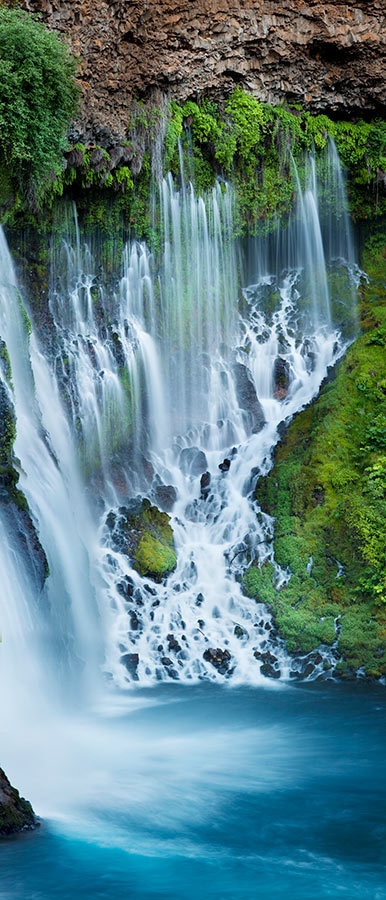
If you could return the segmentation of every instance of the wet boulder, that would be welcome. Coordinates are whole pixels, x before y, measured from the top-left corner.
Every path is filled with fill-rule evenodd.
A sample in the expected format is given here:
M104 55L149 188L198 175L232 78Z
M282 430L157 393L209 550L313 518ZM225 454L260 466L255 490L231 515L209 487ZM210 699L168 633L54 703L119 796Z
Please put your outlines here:
M265 423L264 414L256 393L255 387L250 374L246 366L240 363L235 363L233 367L235 382L236 395L240 408L245 412L248 426L253 433L259 432L263 427Z
M248 636L248 632L241 625L237 624L236 624L234 628L234 634L236 637L240 639Z
M211 477L210 473L211 472L207 471L202 474L200 481L201 494L200 495L202 499L206 499L208 497L210 489Z
M181 451L179 459L180 468L185 475L190 475L195 477L207 471L208 467L207 460L204 452L197 447L193 446L194 447L185 448Z
M273 387L274 397L279 400L283 399L287 396L289 387L290 366L288 361L282 357L278 356L275 361L273 369Z
M203 652L203 659L209 662L222 674L226 674L231 659L231 655L228 650L223 650L220 648L209 648Z
M281 678L281 673L279 669L275 669L270 663L264 663L260 668L260 672L266 677L277 679Z
M174 635L173 633L167 635L168 646L169 652L173 652L178 653L181 649L181 647Z
M162 512L148 500L138 497L116 511L111 511L106 518L106 525L110 532L109 538L114 548L126 554L130 559L134 568L143 576L147 576L157 582L168 576L176 567L176 557L173 534L170 524L170 518L166 512Z
M13 834L22 831L31 830L38 827L39 823L36 818L34 812L30 803L19 795L19 793L10 783L4 771L0 768L0 836Z
M220 463L218 467L223 474L224 474L229 471L231 463L231 461L229 458L225 458L221 464Z
M139 655L136 653L126 653L121 656L121 662L126 668L129 674L133 680L138 680L137 670L139 662Z
M163 511L167 512L171 511L177 499L177 492L176 488L172 485L157 485L154 490L155 498L159 506Z

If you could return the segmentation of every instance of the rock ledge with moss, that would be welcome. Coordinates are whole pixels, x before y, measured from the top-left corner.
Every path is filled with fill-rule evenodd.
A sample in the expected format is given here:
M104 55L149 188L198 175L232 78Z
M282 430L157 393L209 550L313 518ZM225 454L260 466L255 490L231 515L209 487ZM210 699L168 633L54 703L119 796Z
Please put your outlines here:
M322 646L333 673L345 677L361 676L380 679L386 675L386 425L386 231L381 229L366 242L361 263L367 275L360 288L362 334L351 346L338 368L335 380L325 385L316 400L296 416L276 449L273 468L267 477L259 479L256 490L257 499L264 510L274 517L274 551L276 563L291 572L290 580L277 591L273 566L267 563L261 568L252 564L243 577L246 593L269 606L280 634L293 654L306 654Z
M0 836L7 836L21 831L32 830L40 825L29 802L19 795L19 793L10 783L4 771L0 768Z
M149 577L158 582L167 577L175 568L177 562L172 528L170 524L170 517L167 513L162 512L147 499L136 498L124 507L120 507L117 512L112 511L107 515L106 523L111 532L113 545L122 552L126 553L130 559L134 568L140 575Z

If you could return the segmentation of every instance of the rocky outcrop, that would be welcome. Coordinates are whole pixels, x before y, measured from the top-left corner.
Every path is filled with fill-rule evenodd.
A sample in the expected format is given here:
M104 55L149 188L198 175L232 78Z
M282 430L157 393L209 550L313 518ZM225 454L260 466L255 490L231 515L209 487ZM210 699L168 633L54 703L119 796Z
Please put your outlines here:
M80 57L79 76L83 97L82 119L73 133L73 139L94 140L103 145L113 132L121 141L126 132L133 94L160 106L160 93L180 100L205 94L222 97L240 84L260 100L275 103L286 101L303 103L313 112L322 111L340 114L379 113L385 110L386 44L386 9L384 0L352 0L327 4L311 0L289 0L284 4L260 0L153 0L30 0L22 0L21 5L31 11L41 13L46 24L69 38L71 49Z
M138 497L129 502L126 507L121 507L116 511L110 511L106 519L108 534L114 548L128 555L136 571L158 582L167 577L176 567L176 557L173 533L170 523L170 518L166 512L162 512L156 507L151 505L149 500ZM131 589L123 584L119 592L123 595L131 596ZM132 627L135 631L137 626L132 622Z
M0 767L0 836L10 835L17 832L35 829L39 824L30 803L19 795L19 793L10 783L4 771Z

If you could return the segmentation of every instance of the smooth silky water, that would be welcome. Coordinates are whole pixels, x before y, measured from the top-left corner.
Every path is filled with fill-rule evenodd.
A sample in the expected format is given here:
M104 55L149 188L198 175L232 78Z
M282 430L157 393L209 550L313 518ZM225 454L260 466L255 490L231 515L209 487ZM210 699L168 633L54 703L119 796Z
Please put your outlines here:
M233 237L233 189L220 183L204 200L190 186L177 189L170 176L160 186L162 245L157 264L146 244L130 243L124 250L120 277L107 284L100 274L98 258L82 238L74 211L65 242L52 248L49 312L52 320L47 346L39 340L34 324L28 337L15 275L4 237L0 237L0 332L11 358L12 378L2 362L0 376L17 418L16 454L23 488L50 570L41 595L3 509L0 520L0 622L1 764L44 821L37 832L1 842L0 900L45 900L51 898L263 898L354 898L382 900L382 822L385 794L383 759L384 688L327 681L294 684L289 675L299 666L273 631L268 610L243 595L239 577L249 559L273 561L279 584L290 577L273 560L271 519L259 509L252 495L257 476L268 471L281 424L312 399L331 365L341 357L356 331L355 285L358 276L346 212L344 185L335 148L331 143L326 161L328 189L321 190L311 157L303 189L294 167L299 200L288 228L249 242L247 253ZM112 540L107 516L138 494L156 502L165 486L173 486L176 498L171 512L178 562L166 585L139 576ZM276 681L265 679L254 651L274 650ZM230 661L220 671L204 656L207 648L227 649ZM329 273L338 270L346 285L344 297L330 293ZM286 373L287 389L277 389L277 360ZM199 480L204 471L210 474L209 490L203 494ZM231 462L227 472L218 468L225 458ZM321 663L312 675L325 677Z

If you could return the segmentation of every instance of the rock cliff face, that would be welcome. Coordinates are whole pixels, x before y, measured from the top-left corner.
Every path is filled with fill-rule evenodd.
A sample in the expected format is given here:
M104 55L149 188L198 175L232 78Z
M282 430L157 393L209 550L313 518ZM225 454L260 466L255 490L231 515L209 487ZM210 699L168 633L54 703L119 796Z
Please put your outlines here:
M384 112L386 108L386 0L350 0L324 4L316 1L288 0L283 4L263 0L141 0L23 0L22 5L28 10L41 13L47 25L69 37L71 48L80 58L80 81L84 97L80 134L89 139L103 137L104 128L120 137L124 136L133 95L157 102L157 92L182 100L205 94L221 97L240 84L261 100L277 103L285 100L305 104L310 110L349 115Z
M12 787L4 772L0 767L0 836L9 835L21 831L34 829L39 824L35 817L31 804L19 795L18 791Z

